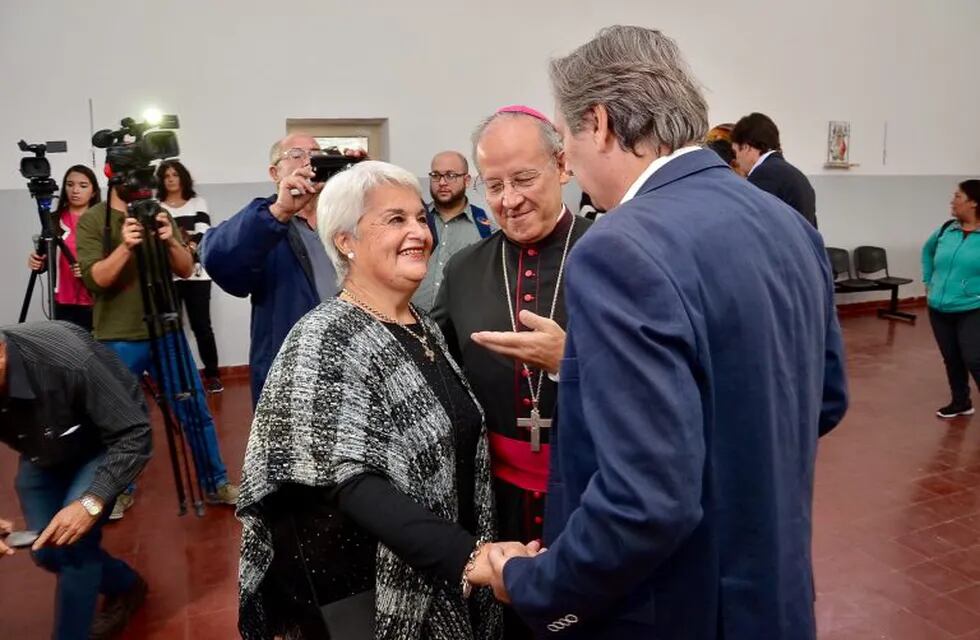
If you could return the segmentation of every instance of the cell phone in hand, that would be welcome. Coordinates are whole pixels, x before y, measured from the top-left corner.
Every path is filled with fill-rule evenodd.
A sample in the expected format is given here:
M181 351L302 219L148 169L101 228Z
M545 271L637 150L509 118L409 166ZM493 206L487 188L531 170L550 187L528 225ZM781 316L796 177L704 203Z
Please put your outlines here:
M8 546L15 549L31 547L41 534L37 531L25 530L20 530L11 532L4 537L4 543Z

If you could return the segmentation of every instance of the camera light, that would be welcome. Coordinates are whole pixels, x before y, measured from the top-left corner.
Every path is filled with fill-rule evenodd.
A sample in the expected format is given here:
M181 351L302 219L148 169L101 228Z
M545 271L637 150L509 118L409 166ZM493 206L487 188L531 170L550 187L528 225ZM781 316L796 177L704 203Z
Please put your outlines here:
M150 107L145 110L142 115L146 123L152 126L156 126L160 124L163 118L163 114L162 111L154 107Z

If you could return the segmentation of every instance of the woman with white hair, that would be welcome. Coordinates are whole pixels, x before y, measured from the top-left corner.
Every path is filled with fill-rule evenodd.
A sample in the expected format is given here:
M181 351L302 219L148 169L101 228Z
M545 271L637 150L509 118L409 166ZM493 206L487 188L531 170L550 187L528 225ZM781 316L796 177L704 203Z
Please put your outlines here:
M488 589L470 590L489 581L488 557L494 522L486 436L482 412L434 323L413 308L409 301L424 277L432 244L419 185L412 173L383 162L365 161L329 180L318 201L317 229L338 274L341 295L318 306L295 325L275 360L257 406L245 460L238 515L244 525L240 573L240 630L244 639L284 636L294 638L486 639L499 637L499 611ZM525 546L512 543L512 551L525 552Z

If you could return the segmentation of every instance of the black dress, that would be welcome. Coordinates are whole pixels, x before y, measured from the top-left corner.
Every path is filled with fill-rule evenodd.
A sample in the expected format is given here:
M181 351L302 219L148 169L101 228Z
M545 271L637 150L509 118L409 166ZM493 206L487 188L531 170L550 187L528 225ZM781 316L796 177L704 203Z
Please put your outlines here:
M270 627L278 633L290 632L306 639L329 638L316 607L374 588L376 547L380 540L412 567L436 579L458 584L467 560L476 543L473 501L476 453L482 424L480 412L444 356L436 349L435 362L426 357L421 342L410 333L420 331L419 325L385 324L419 368L455 427L456 470L460 520L459 524L439 518L394 487L385 477L367 474L356 477L338 487L322 488L292 484L282 488L262 501L272 530L275 554L263 585L263 602Z

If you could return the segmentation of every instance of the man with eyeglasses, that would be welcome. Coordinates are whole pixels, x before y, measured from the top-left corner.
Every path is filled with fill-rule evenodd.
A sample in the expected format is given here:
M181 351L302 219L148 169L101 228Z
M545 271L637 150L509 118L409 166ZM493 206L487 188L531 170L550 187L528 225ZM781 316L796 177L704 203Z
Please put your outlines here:
M458 151L443 151L433 157L429 174L432 202L427 211L428 224L433 237L433 247L426 276L412 300L415 305L427 311L431 309L443 278L445 265L453 255L463 248L489 236L494 230L484 210L470 203L465 192L470 184L467 159Z
M562 187L569 179L560 136L550 121L538 111L521 105L501 108L480 124L473 135L475 160L485 198L502 232L461 250L448 263L432 314L444 333L451 352L462 365L485 412L493 469L499 539L527 542L541 538L549 463L549 430L556 403L557 386L553 379L564 349L564 269L568 253L592 223L573 214L562 202ZM505 640L532 638L530 630L510 611L505 612Z
M311 182L314 172L310 164L310 155L321 151L317 140L307 134L293 133L276 142L270 150L269 175L278 188L275 195L254 200L232 217L206 232L200 247L202 264L214 281L226 292L239 297L252 297L251 340L249 359L253 406L257 402L269 368L287 334L304 314L337 292L336 274L316 232L316 198L324 184Z

